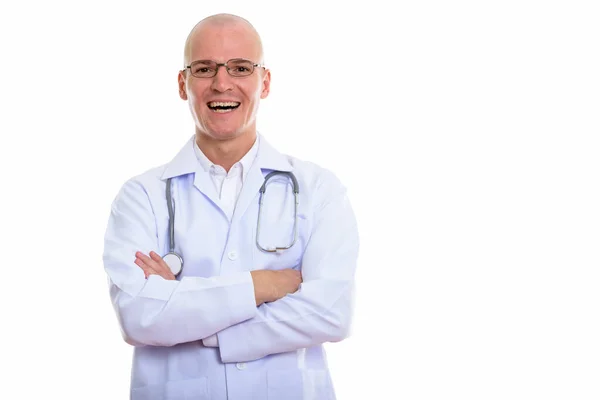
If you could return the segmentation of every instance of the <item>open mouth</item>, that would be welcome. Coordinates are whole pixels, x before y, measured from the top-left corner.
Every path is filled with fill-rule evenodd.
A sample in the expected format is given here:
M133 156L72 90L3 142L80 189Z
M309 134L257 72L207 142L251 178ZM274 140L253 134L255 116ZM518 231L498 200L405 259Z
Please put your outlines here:
M225 113L230 112L236 109L240 106L240 102L210 102L206 105L214 112L221 113Z

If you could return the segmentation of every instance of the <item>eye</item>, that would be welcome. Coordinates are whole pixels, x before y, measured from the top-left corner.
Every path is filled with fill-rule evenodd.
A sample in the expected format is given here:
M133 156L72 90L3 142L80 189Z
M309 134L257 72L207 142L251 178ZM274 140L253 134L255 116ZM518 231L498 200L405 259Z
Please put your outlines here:
M196 73L202 73L202 74L211 72L212 70L212 68L205 66L197 66L193 68L193 72Z
M199 75L209 75L214 73L215 67L208 61L204 62L197 62L193 64L192 63L191 70L192 74Z

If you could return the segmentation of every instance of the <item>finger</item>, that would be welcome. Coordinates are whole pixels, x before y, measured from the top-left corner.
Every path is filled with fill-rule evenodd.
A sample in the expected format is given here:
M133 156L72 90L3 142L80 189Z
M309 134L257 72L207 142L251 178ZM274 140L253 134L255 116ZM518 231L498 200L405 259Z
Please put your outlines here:
M135 262L145 273L150 274L157 274L157 271L156 271L151 267L144 263L141 259L137 258L136 258Z
M162 270L161 266L155 261L151 258L145 254L141 252L136 252L136 257L140 258L144 263L145 264L150 267L155 271L160 274Z
M156 274L168 280L175 280L175 277L171 270L162 257L155 252L151 251L150 254L150 258L141 252L136 253L141 260L148 266L149 266L154 270Z
M151 251L148 256L141 252L135 254L144 261L148 265L152 267L155 271L161 275L166 274L170 270L167 265L163 266L164 262L160 256L155 252Z
M140 258L145 263L148 265L149 265L153 264L153 260L147 255L144 253L140 251L139 251L135 253L136 257Z
M149 277L149 275L156 274L158 273L152 268L144 263L140 258L135 258L137 259L133 262L137 265L142 269L145 275L145 279Z
M145 263L141 258L137 257L136 256L136 260L133 262L137 265L143 270L146 277L147 279L149 275L153 274L157 274L157 272L150 266Z
M138 265L143 265L144 271L145 269L146 278L150 275L157 275L167 280L174 280L175 278L173 274L169 271L166 272L161 269L154 268L149 266L142 261L142 260L138 258L139 262Z
M151 258L158 264L160 269L162 270L161 274L164 273L163 277L164 276L169 278L166 279L175 279L175 277L167 263L164 260L160 255L153 251L149 252Z
M153 251L152 250L149 254L152 260L154 260L160 267L162 269L166 271L171 272L170 268L168 265L160 255Z

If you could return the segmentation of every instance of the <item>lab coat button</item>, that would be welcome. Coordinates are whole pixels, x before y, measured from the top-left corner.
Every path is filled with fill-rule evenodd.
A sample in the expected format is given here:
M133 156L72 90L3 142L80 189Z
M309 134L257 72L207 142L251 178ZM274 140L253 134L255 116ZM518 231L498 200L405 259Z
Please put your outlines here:
M230 251L228 254L228 258L231 260L236 260L237 258L237 252L235 251Z
M244 363L237 363L236 366L237 369L240 370L244 370L246 368L246 364Z

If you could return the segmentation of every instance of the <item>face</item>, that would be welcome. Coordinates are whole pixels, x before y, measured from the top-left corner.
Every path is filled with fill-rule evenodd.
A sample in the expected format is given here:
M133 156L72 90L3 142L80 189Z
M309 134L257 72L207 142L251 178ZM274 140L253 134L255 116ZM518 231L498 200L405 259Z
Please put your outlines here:
M225 67L221 66L214 78L197 78L192 76L189 69L181 71L178 77L180 97L188 102L196 127L197 133L206 135L218 140L232 139L244 135L254 135L256 131L256 116L260 100L268 97L270 86L270 71L256 67L251 75L243 77L234 77L229 75ZM243 58L260 65L261 48L254 32L244 25L229 24L224 26L209 25L200 27L195 31L189 42L187 65L196 60L212 60L218 63L224 63L231 59ZM215 109L215 102L232 102L240 104L232 110Z

